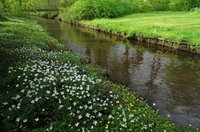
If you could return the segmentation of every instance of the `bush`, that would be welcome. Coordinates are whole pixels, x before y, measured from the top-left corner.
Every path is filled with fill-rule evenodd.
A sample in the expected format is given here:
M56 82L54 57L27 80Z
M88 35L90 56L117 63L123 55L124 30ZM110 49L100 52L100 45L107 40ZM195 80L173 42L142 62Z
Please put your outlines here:
M133 1L134 4L138 6L139 10L139 12L149 12L154 10L154 9L153 5L148 2L142 1Z
M200 7L197 7L190 9L190 11L198 13L200 13Z
M39 12L38 11L37 16L43 17L41 18L52 19L56 19L57 15L58 17L58 12Z
M175 0L177 1L171 0L170 4L169 5L171 10L186 10L187 11L193 8L198 7L200 6L200 0L190 0L184 1L186 0Z
M134 5L127 2L123 2L118 0L80 0L76 2L69 8L69 9L64 12L67 14L62 16L64 17L68 16L66 20L70 21L74 21L79 20L86 19L88 20L96 18L113 18L118 17L129 14L134 12L138 12L138 8Z
M0 14L1 16L10 15L15 15L21 12L21 10L18 5L18 2L16 1L5 1L7 0L2 1L0 0Z
M152 5L153 9L153 10L158 11L164 11L169 10L169 6L170 0L148 0L150 5Z
M179 11L188 10L188 8L189 8L187 3L182 0L177 0L175 1L171 1L169 5L170 9L172 10Z
M0 0L0 21L3 17L3 11L4 13L3 5Z
M0 15L0 21L1 21L4 19L1 13Z
M71 6L72 5L77 1L79 0L61 0L59 1L59 5L62 9L62 7L66 8Z

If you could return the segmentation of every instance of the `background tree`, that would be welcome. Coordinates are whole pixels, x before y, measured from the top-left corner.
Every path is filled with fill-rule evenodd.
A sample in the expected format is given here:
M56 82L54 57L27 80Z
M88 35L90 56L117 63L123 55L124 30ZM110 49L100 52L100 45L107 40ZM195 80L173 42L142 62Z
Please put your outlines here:
M158 11L165 11L169 9L169 6L170 0L148 0L150 4L151 6L152 4L153 10Z
M170 1L170 5L169 5L171 10L180 10L181 11L186 10L186 11L191 9L195 7L200 7L200 0L172 0Z

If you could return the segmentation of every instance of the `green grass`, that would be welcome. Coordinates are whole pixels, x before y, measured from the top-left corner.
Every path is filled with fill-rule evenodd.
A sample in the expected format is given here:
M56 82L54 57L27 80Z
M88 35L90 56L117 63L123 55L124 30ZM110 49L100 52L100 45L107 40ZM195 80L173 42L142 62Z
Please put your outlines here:
M183 41L187 41L194 47L200 47L200 22L199 17L200 19L200 13L196 12L155 12L151 13L142 13L134 14L118 18L112 19L97 19L89 21L81 21L81 23L89 25L92 25L98 28L108 31L116 31L123 34L127 35L127 37L131 37L135 35L136 34L138 34L149 37L160 37L165 38L171 40Z
M1 46L0 51L0 55L1 59L0 64L0 70L5 73L0 75L0 128L4 131L89 131L166 131L175 131L179 132L188 131L192 131L194 129L184 128L172 123L169 119L163 118L139 97L133 93L129 92L125 87L114 84L104 79L101 73L101 69L92 67L92 66L83 64L80 58L65 49L58 41L51 37L38 25L36 23L29 20L21 19L11 19L8 21L0 22L0 42Z

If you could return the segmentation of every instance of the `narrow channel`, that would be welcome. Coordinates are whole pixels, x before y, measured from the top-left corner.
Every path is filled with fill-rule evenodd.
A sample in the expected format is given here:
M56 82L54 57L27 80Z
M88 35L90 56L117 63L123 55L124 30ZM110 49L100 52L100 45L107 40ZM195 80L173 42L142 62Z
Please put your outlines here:
M100 66L108 70L111 75L110 80L116 83L122 84L126 86L131 90L141 96L154 108L159 110L160 114L166 117L170 117L174 122L184 125L188 126L190 124L194 127L200 127L200 64L196 63L190 63L188 60L171 55L164 55L152 52L139 47L133 43L126 41L119 40L111 36L93 31L72 26L68 24L61 22L49 20L41 19L37 21L44 27L44 29L47 31L54 37L66 45L66 47L73 51L75 53L81 56L88 56L92 58L92 63Z

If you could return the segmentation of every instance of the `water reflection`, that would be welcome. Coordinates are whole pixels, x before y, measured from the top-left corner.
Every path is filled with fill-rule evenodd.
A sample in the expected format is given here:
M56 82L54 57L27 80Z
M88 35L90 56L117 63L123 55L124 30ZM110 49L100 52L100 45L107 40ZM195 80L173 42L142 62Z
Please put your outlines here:
M82 55L86 55L92 57L92 63L99 65L104 68L110 71L111 75L111 80L117 83L120 83L125 85L138 94L144 97L150 105L155 103L155 109L160 109L160 113L165 116L170 115L173 121L186 125L191 124L195 127L199 127L200 125L200 65L196 64L196 66L189 64L184 60L179 59L177 58L163 57L148 51L142 49L144 48L137 48L138 44L134 46L127 41L119 40L111 36L74 27L64 23L47 20L39 20L39 22L51 35L55 37L63 43L70 49L75 53Z

